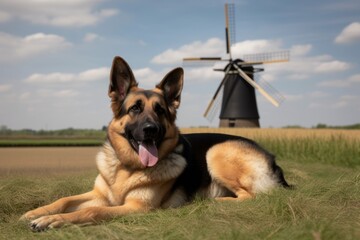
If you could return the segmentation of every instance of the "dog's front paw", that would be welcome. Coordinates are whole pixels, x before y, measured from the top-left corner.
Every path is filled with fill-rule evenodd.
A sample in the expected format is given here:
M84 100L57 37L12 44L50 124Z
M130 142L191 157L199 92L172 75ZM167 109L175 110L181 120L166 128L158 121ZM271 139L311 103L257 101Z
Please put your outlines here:
M62 218L60 214L56 214L58 215L53 215L45 216L38 218L30 222L30 227L32 231L38 232L43 231L49 228L57 228L62 226L67 223L63 217Z
M33 220L38 218L44 216L52 214L45 206L44 207L40 207L33 210L31 210L27 212L23 215L21 216L19 220L24 221L29 220Z
M19 220L22 221L26 221L35 219L41 216L42 215L35 214L37 213L33 210L31 211L29 211L22 215Z

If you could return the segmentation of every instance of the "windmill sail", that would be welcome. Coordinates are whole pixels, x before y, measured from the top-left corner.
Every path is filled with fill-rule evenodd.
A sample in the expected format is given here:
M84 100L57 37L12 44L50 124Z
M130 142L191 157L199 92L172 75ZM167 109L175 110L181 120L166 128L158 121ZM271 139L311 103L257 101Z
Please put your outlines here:
M217 62L223 60L219 57L202 57L200 58L184 58L183 61L183 66L186 67L195 67L208 66L212 66Z
M211 122L214 120L215 116L217 116L220 110L222 99L223 99L224 87L222 86L219 90L217 97L214 99L212 104L209 108L209 105L206 113L204 113L204 117L210 122Z
M281 50L283 51L278 51L263 53L254 54L250 54L244 55L242 59L244 60L244 65L252 65L269 63L286 62L288 62L290 58L290 54L289 50Z
M229 3L225 4L225 26L226 46L226 54L227 52L230 56L230 60L232 58L231 51L231 45L236 42L235 31L235 8L234 4L227 4Z
M262 75L254 75L256 76L255 79L256 83L260 86L279 103L279 106L285 99L285 97L277 90L264 79L260 76Z
M223 97L218 98L219 93L222 93L222 91L221 91L225 83L226 79L225 77L224 77L220 84L215 92L214 96L213 97L209 103L206 110L204 114L204 117L211 121L212 121L213 117L210 116L208 119L208 116L209 112L216 114L217 112L216 108L215 111L212 110L214 106L219 106L219 104L215 104L219 102L219 98L220 99ZM231 64L230 66L229 64L225 70L225 76L228 74L231 68Z
M240 67L235 64L232 65L237 69L237 70L240 76L252 86L257 90L267 99L275 106L277 107L280 105L278 101L276 100L268 93L258 84L245 73Z

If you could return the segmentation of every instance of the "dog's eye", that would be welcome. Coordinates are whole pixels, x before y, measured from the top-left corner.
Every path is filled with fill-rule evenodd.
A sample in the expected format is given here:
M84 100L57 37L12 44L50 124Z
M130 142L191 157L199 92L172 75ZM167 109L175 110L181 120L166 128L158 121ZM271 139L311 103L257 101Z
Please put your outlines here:
M158 104L156 104L155 107L155 111L159 116L164 114L165 113L165 109Z
M140 108L138 105L133 105L129 110L129 112L138 113L139 113L141 109Z

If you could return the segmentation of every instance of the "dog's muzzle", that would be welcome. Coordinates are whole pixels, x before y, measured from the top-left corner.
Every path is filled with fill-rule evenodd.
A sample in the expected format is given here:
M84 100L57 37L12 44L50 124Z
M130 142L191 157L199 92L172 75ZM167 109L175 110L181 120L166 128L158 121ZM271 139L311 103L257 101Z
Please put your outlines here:
M147 121L141 125L134 128L129 127L126 135L133 148L138 152L139 158L141 162L144 167L151 167L155 165L158 161L158 148L163 138L164 134L163 127L160 125L153 122Z
M151 167L155 165L158 161L158 152L156 144L156 137L157 139L159 133L159 129L155 124L151 123L145 123L143 127L143 131L144 137L143 141L138 141L139 147L139 154L140 160L143 165L147 167Z

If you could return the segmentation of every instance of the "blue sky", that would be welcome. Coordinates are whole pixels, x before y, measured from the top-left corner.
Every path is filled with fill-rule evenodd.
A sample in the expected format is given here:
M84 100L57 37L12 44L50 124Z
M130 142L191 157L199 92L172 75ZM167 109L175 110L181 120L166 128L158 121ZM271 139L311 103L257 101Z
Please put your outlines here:
M0 124L14 129L31 128L35 129L86 128L100 128L108 123L112 116L107 95L109 70L114 56L120 55L129 62L141 87L152 88L172 68L182 66L182 57L213 56L225 57L224 24L224 1L204 1L86 0L65 0L61 1L41 0L26 0L10 1L0 0ZM358 0L296 1L284 1L236 0L235 4L236 22L236 42L232 48L235 58L247 54L285 50L291 50L291 62L264 65L265 71L261 76L287 98L278 109L257 93L261 127L280 127L288 125L299 125L310 127L320 123L331 125L342 125L360 122L360 4ZM217 86L223 77L222 73L212 71L212 66L192 68L185 68L185 84L177 122L180 127L199 126L218 126L218 118L209 123L202 115Z

